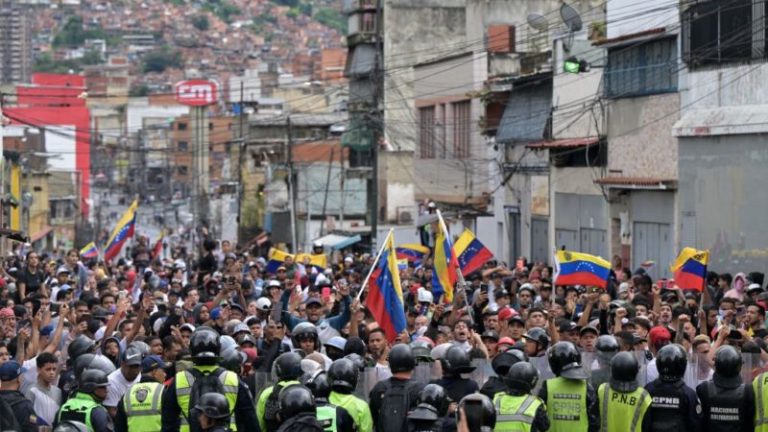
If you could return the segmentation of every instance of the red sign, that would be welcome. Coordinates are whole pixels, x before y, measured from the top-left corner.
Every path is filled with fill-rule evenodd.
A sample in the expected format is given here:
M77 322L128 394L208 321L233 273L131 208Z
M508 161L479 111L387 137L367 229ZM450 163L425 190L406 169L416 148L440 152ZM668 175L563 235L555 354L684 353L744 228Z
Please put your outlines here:
M206 106L216 103L218 96L218 87L215 82L206 80L186 80L176 84L176 99L179 103L190 106Z

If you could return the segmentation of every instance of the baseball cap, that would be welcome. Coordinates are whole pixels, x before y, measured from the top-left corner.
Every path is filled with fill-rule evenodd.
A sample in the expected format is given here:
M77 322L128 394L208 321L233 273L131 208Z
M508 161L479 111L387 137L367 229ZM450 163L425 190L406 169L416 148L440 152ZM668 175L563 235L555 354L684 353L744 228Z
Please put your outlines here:
M144 359L141 363L142 371L143 373L147 373L151 372L156 369L160 368L165 369L166 365L162 358L156 355L150 355Z
M270 300L267 297L263 297L258 299L256 303L257 309L258 309L262 311L267 311L271 310L272 305Z
M516 343L509 337L503 337L498 340L498 345L507 345L512 346Z
M272 279L267 284L267 288L270 288L275 287L279 288L281 287L281 283L279 281Z
M578 329L577 324L572 321L564 321L560 324L559 328L559 332L563 333L564 332L568 332L573 331Z
M134 347L130 347L123 353L122 360L122 364L129 366L135 366L142 365L142 354L140 350Z
M0 368L0 381L13 381L26 371L26 368L24 368L18 363L14 359L3 364Z
M215 307L210 311L210 315L211 319L215 320L219 318L221 315L221 308L219 307Z
M14 312L12 308L7 307L5 308L0 309L0 319L5 318L15 318L15 316Z
M592 332L596 335L599 335L599 332L596 327L595 327L591 325L587 325L587 326L582 327L580 331L580 335L582 335L586 333L587 332Z
M487 330L489 331L485 331L481 336L481 339L491 339L497 342L499 341L499 336L497 332L492 330Z
M246 333L250 333L250 329L247 325L243 323L238 323L233 329L232 334L235 335L239 333L245 332Z
M49 324L40 329L40 336L50 336L50 335L54 330L54 326L51 324Z
M322 305L321 301L316 298L312 297L309 297L305 302L305 306L308 307L311 305L317 305L322 306Z
M514 311L512 309L508 307L504 307L498 311L498 318L500 321L504 321L508 320L514 315Z
M660 342L667 342L671 341L671 335L670 331L666 328L661 326L656 326L651 329L648 334L648 340L651 345L655 345Z
M628 292L629 290L629 284L626 282L622 282L619 286L618 291L619 293Z
M69 269L65 266L59 266L56 273L57 277L58 275L66 273L67 274L71 273Z
M191 332L193 332L195 331L195 327L194 325L189 323L184 323L180 328L180 330L187 330Z

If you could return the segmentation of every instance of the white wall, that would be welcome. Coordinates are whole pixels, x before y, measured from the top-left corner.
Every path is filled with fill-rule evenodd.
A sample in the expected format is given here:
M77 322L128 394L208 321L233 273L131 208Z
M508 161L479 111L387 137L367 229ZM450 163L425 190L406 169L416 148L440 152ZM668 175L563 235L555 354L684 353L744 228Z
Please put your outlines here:
M679 28L679 12L676 2L672 3L668 0L648 0L644 1L630 0L611 0L607 3L607 35L609 39L640 32L646 30L664 27L669 31L670 28Z

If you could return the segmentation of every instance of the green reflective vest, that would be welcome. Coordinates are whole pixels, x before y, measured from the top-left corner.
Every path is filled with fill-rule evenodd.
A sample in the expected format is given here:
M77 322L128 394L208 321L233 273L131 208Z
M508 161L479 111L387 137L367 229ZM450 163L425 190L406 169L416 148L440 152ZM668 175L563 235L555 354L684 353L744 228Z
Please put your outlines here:
M768 417L766 417L766 402L768 402L768 395L766 395L766 391L768 391L768 372L761 374L754 379L752 384L755 395L756 408L755 425L755 432L768 432Z
M514 396L503 393L497 393L494 398L494 402L496 409L496 422L495 431L504 432L530 432L537 410L543 403L538 397L531 395Z
M322 406L317 406L317 416L318 422L322 425L324 432L336 432L337 428L337 424L336 413L337 407L332 405L326 405Z
M79 392L74 395L74 397L66 401L61 407L58 414L57 423L68 420L77 421L85 424L89 431L93 431L91 420L91 413L93 409L102 406L91 395Z
M351 416L357 428L357 432L372 432L373 428L373 422L369 406L362 400L351 394L343 394L332 391L329 397L329 402L333 405L344 408Z
M129 391L125 396L123 400L124 408L127 418L128 432L159 432L161 429L161 400L164 387L161 383L153 382L146 382L133 384Z
M189 371L182 371L176 373L175 381L177 401L182 413L180 432L189 432L189 424L188 417L190 414L190 398L193 385L195 381L194 375ZM230 427L232 431L236 431L236 427L235 418L233 414L238 394L239 378L234 372L228 371L224 371L219 374L219 379L223 387L225 396L229 404L231 419ZM215 365L209 366L205 366L195 365L194 368L203 373L212 373L220 367Z
M260 429L262 432L266 432L270 430L268 427L267 410L267 402L275 388L275 386L279 385L281 389L294 384L300 384L300 382L296 380L290 380L288 381L281 381L274 385L263 390L256 402L256 414Z
M601 432L642 432L642 421L648 409L652 403L652 399L648 392L639 386L634 392L624 393L611 389L609 383L604 383L599 387L598 394L601 417Z
M584 431L588 430L589 422L587 411L587 382L584 380L573 380L560 377L556 377L546 381L547 385L547 396L546 405L549 416L550 424L549 432L567 432Z

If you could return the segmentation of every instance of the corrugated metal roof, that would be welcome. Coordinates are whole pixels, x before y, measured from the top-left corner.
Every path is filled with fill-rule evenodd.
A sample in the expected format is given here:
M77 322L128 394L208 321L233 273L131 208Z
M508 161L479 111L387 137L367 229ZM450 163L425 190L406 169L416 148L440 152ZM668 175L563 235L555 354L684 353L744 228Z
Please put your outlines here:
M293 126L330 126L339 123L348 121L348 114L345 112L337 113L298 113L289 115ZM287 115L282 115L257 114L249 116L249 120L253 125L278 126L285 126L287 123Z
M632 189L659 189L663 190L668 189L675 189L677 185L677 181L674 179L670 179L651 177L607 176L593 181L597 184L610 187Z
M599 137L586 137L584 138L570 138L547 141L540 141L526 145L527 148L536 149L559 148L569 148L587 146L593 145L599 143Z
M512 91L510 95L497 131L496 139L497 143L522 143L543 140L550 115L552 100L552 80L546 80L539 85L527 86Z
M693 109L686 112L681 119L676 122L672 129L673 136L682 137L713 136L724 135L755 134L768 133L768 105L741 105L737 106L731 106Z

